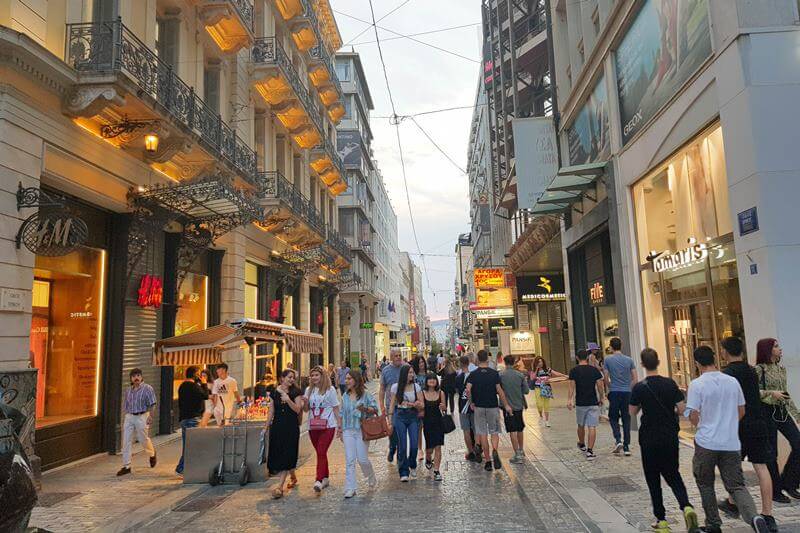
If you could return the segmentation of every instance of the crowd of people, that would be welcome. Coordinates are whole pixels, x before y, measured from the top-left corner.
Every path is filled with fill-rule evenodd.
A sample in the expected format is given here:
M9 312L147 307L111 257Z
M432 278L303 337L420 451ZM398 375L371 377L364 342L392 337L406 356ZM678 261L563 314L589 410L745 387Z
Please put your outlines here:
M443 480L441 465L445 434L460 427L468 461L482 463L486 472L502 468L498 438L504 427L514 449L509 463L525 463L524 432L528 396L532 391L541 426L551 428L550 409L554 381L568 381L567 408L576 412L577 446L589 461L596 459L597 426L606 417L615 440L611 454L631 457L631 418L641 415L638 436L643 471L652 502L655 531L669 531L661 486L662 477L675 495L689 531L721 532L720 510L749 524L757 532L779 531L772 513L773 502L786 503L800 498L800 431L796 422L800 414L787 390L786 369L781 365L782 351L776 339L761 339L757 344L756 367L748 364L741 339L729 336L721 342L720 359L709 346L700 346L692 354L699 374L684 393L675 382L659 373L660 357L651 347L640 352L642 379L632 358L624 353L621 340L613 337L605 354L595 342L576 353L576 364L566 375L548 367L545 358L535 357L527 369L519 358L498 354L497 360L484 350L454 358L438 354L406 360L395 350L374 369L380 388L376 399L366 388L366 361L351 369L345 360L337 367L312 367L307 389L301 390L295 370L287 367L276 381L265 375L252 392L270 399L267 469L278 481L271 494L279 499L298 484L296 475L301 427L305 420L316 458L315 491L321 492L330 486L329 446L337 436L343 443L346 468L343 495L351 499L357 492L356 463L372 488L377 482L362 432L362 421L385 415L389 446L387 462L396 462L400 482L415 480L420 463L436 482ZM191 366L178 392L182 434L189 428L208 424L212 417L222 425L241 399L237 383L224 364L216 366L213 382L207 371ZM135 436L143 445L152 468L157 464L156 452L146 431L156 404L155 392L143 379L140 369L130 371L131 384L124 401L122 476L131 473L131 446ZM693 472L705 517L703 530L679 470L680 415L694 426ZM746 488L741 461L752 463L761 493L760 511ZM777 432L785 436L792 450L781 472L777 460ZM714 486L717 469L728 494L718 502ZM184 470L182 456L175 472Z

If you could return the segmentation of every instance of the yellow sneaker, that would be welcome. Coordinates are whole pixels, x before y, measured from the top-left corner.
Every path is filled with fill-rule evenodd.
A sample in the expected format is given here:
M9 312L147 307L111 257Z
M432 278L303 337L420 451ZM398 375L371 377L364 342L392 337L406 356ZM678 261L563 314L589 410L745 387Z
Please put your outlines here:
M666 520L660 520L653 524L652 525L653 530L659 532L670 532L671 530L669 524Z
M688 533L695 533L700 531L698 518L694 508L690 506L686 506L683 511L686 528Z

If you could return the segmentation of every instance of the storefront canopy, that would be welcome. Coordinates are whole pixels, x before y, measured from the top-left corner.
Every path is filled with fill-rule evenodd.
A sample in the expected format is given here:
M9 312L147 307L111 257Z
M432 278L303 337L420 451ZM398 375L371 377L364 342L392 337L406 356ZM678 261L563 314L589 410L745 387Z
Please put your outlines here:
M550 215L568 212L573 204L580 201L587 190L593 187L598 178L605 173L607 162L592 163L561 168L545 191L533 206L531 213L535 215Z
M213 326L203 330L156 341L153 345L153 364L159 366L217 364L222 362L224 352L239 349L244 344L285 341L287 350L292 352L322 354L323 337L318 334L300 331L293 327L273 322L250 319L230 321L227 325Z

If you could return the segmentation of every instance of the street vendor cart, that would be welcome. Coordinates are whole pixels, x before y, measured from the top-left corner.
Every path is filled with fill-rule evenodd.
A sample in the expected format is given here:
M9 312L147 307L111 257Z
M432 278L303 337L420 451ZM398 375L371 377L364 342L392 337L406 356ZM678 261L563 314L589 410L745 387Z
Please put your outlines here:
M254 390L258 376L268 370L277 377L276 361L279 353L322 353L323 339L321 335L302 331L280 323L244 318L202 330L156 341L153 345L154 365L213 365L242 359L242 351L247 350L244 360L246 383L241 384L244 390ZM267 478L266 463L268 432L265 403L250 397L233 414L230 428L215 426L187 428L184 454L184 483L205 483L212 480L211 472L216 468L215 482L232 482L263 481Z

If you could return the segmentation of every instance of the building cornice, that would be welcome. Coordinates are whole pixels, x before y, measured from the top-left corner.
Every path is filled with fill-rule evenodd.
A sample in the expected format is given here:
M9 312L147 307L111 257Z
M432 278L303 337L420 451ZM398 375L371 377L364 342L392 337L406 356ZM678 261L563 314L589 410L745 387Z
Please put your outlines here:
M26 35L4 26L0 26L0 64L10 66L53 93L63 97L77 80L75 71L46 48Z

